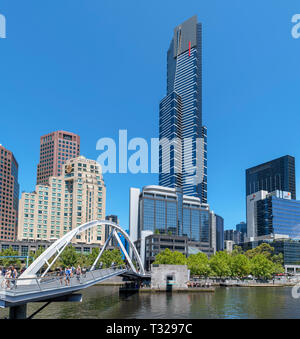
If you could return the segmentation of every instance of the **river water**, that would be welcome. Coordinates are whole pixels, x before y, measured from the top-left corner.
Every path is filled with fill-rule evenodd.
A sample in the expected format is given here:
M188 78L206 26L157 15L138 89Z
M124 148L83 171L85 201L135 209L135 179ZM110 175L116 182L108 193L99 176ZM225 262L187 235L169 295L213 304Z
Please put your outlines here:
M119 295L119 291L118 287L100 286L95 286L83 291L82 290L83 299L82 303L52 303L34 318L60 319L81 318L114 319L126 318L175 319L206 319L210 318L229 319L248 318L252 319L261 318L300 318L300 299L293 299L291 293L291 287L267 288L260 287L252 288L240 288L236 287L224 288L221 287L216 289L215 293L176 293L172 294L158 293L133 294L131 295ZM44 304L40 304L30 304L28 307L28 316ZM0 318L4 318L8 316L8 310L0 309Z

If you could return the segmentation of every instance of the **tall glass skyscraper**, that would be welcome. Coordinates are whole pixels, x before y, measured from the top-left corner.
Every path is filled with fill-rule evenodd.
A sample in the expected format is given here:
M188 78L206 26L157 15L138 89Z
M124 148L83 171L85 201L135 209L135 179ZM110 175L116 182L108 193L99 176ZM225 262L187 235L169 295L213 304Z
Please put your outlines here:
M160 147L159 161L160 166L159 185L174 188L179 187L183 189L183 194L198 197L202 203L207 203L207 131L206 127L202 126L202 24L197 22L197 16L194 16L174 29L174 33L167 56L167 96L160 102L160 119L159 123Z
M295 158L291 156L287 155L277 159L267 162L246 170L246 196L248 196L262 190L269 192L272 192L276 190L290 192L293 200L296 200L296 193L295 170Z

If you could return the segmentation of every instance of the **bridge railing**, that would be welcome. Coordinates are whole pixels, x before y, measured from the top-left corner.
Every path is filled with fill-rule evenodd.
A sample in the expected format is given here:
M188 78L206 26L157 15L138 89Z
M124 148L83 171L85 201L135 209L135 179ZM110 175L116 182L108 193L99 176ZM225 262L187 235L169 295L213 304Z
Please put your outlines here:
M48 291L53 290L61 290L72 287L79 287L88 283L99 280L103 278L115 275L117 274L115 273L124 271L124 269L115 267L117 268L100 269L92 271L88 271L79 275L74 274L68 278L65 276L61 276L50 274L43 277L37 277L19 278L15 279L11 278L3 278L1 282L0 291L0 296L3 295L17 296L17 295Z

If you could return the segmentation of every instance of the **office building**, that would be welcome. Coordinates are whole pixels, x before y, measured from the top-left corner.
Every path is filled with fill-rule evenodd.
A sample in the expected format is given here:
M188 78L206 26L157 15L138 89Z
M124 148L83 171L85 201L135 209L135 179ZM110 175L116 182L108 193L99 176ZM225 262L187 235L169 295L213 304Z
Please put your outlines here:
M167 55L167 94L160 104L159 131L160 144L159 159L159 185L174 188L182 188L184 195L198 197L202 203L207 203L207 131L206 127L202 125L202 24L197 22L197 17L194 16L174 29L174 34Z
M56 131L43 136L40 139L40 160L37 169L37 185L42 184L44 185L49 183L49 178L59 176L63 174L63 166L67 160L78 157L80 154L80 137L73 133L62 131Z
M286 235L293 239L300 239L300 201L290 199L292 195L288 192L275 191L275 192L270 193L263 199L257 201L255 206L256 226L257 227L256 231L258 237L273 234L282 235Z
M247 214L247 238L253 240L256 236L257 238L257 222L256 209L256 205L257 201L259 201L266 198L266 197L268 193L267 191L260 191L253 194L247 196L247 210L246 208Z
M220 216L214 213L215 212L210 212L210 222L211 242L211 246L214 250L214 253L225 250L224 249L224 219Z
M81 156L73 159L67 160L63 167L62 175L57 177L49 177L49 185L37 185L35 191L31 193L22 193L20 203L18 229L18 240L43 240L52 241L62 237L65 234L78 226L93 220L104 220L105 216L106 190L100 166L96 161ZM74 242L81 243L94 243L103 244L105 239L105 232L100 225L99 227L89 230L82 234L77 236Z
M225 230L224 233L224 241L233 241L235 245L236 244L239 244L243 242L244 240L243 233L240 232L235 230Z
M116 224L119 225L119 223L118 216L114 215L108 215L110 216L106 216L105 220L107 220ZM107 241L112 231L112 227L108 225L105 225L105 241ZM114 238L116 237L112 237L110 241L109 240L109 245L112 246L117 246L117 240Z
M277 190L282 191L291 192L291 197L294 201L296 198L295 167L295 158L288 155L262 164L246 170L246 195L247 197L259 191L273 192Z
M130 236L134 242L142 238L142 232L149 231L156 235L167 235L169 239L180 237L187 237L189 246L210 255L213 251L210 245L210 216L209 205L201 203L199 198L183 195L180 189L161 187L163 186L147 186L141 191L138 189L130 189Z
M18 164L12 152L0 145L0 211L0 240L14 241L17 235L18 208L19 196L18 169Z
M236 225L236 231L241 232L245 237L247 234L247 224L244 222L240 222L240 223Z
M290 192L283 192L277 190L277 191L269 193L265 191L258 192L252 195L247 198L247 214L248 236L248 240L253 240L257 237L267 236L272 234L275 235L287 236L293 239L300 239L300 201L292 200Z

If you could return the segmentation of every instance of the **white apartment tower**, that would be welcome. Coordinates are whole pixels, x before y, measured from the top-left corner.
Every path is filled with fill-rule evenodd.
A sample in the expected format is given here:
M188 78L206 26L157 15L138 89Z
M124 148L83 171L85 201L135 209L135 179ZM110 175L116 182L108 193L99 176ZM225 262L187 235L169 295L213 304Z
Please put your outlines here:
M31 193L22 193L19 206L18 240L44 240L53 241L60 238L71 230L87 222L95 220L105 220L106 189L102 174L101 167L96 161L87 159L80 155L79 157L68 160L63 166L62 176L49 178L49 185L37 185L35 191ZM85 243L90 244L94 243L104 244L105 240L105 230L100 225L98 228L87 231L74 239L74 243Z

